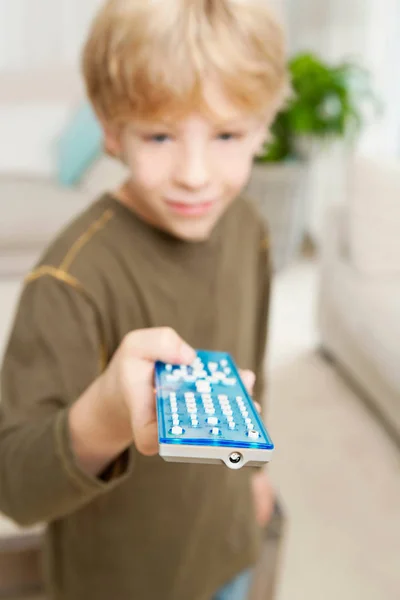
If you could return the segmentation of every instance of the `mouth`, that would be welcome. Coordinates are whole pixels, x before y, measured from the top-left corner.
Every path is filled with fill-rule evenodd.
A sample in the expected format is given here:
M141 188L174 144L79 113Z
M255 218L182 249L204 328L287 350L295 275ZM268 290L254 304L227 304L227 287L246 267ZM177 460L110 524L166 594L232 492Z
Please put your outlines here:
M216 203L216 200L212 200L210 201L193 203L179 202L169 200L165 200L165 202L170 211L178 215L189 217L197 217L206 215L212 210Z

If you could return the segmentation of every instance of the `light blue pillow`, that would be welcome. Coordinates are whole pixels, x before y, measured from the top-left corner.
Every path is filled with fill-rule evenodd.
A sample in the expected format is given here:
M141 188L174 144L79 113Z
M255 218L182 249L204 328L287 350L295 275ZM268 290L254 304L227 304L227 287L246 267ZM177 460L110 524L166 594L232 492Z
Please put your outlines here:
M103 149L103 137L101 127L97 118L89 103L85 103L78 109L62 134L58 142L57 153L57 175L58 181L61 185L70 186L76 185L83 176L85 172L101 154Z

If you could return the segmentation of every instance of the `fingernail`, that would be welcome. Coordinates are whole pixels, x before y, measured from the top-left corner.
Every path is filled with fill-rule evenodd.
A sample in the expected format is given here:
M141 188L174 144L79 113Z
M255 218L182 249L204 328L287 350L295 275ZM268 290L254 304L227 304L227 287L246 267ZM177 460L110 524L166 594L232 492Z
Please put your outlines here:
M196 357L196 353L194 349L190 346L188 344L184 343L181 348L181 356L182 360L189 363L194 361Z

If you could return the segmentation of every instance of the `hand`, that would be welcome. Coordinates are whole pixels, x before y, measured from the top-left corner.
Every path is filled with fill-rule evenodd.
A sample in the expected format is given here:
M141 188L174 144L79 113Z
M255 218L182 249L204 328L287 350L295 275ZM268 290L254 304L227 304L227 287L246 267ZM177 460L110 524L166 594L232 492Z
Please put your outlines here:
M158 440L156 406L154 395L154 362L159 361L176 364L189 364L194 361L196 354L172 329L165 328L134 331L125 338L106 371L102 376L101 395L108 406L108 411L112 414L110 425L114 424L115 429L120 428L120 438L126 437L126 443L134 442L139 452L148 456L158 454Z

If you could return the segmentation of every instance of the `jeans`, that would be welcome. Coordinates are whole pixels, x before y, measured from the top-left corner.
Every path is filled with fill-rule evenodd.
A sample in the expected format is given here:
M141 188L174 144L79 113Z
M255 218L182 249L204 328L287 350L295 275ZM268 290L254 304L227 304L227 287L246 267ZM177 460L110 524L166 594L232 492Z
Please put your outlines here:
M252 579L252 573L250 570L242 573L217 592L217 593L212 600L247 600L250 591Z

